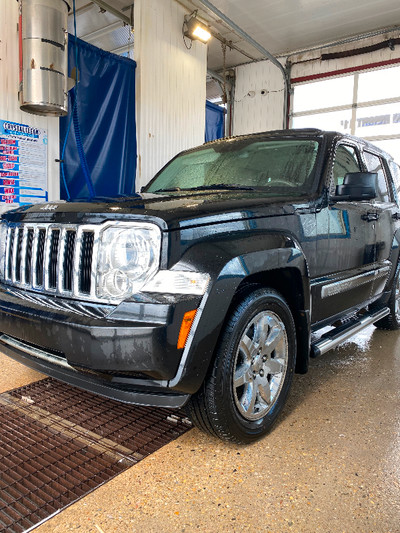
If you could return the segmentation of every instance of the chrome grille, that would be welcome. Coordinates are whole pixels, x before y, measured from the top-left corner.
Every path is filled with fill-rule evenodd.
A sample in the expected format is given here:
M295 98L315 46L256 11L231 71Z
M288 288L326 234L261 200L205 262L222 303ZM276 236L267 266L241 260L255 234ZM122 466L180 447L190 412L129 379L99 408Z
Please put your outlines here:
M79 226L54 224L28 223L10 225L8 229L4 273L4 281L9 284L18 287L44 293L63 295L75 298L96 300L95 287L96 271L97 265L95 259L97 255L100 226L85 225Z

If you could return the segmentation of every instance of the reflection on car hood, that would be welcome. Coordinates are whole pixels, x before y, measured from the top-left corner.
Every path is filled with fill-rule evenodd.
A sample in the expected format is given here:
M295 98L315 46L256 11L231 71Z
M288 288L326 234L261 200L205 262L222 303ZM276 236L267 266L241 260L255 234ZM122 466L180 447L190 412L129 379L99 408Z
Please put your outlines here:
M22 207L6 213L3 217L10 221L30 220L74 224L93 222L98 223L109 220L143 217L161 219L164 223L164 229L174 229L241 219L281 215L287 215L293 213L298 199L282 198L273 198L257 191L237 191L199 192L194 193L182 193L155 194L147 193L139 194L129 197L98 199L88 202L55 202Z

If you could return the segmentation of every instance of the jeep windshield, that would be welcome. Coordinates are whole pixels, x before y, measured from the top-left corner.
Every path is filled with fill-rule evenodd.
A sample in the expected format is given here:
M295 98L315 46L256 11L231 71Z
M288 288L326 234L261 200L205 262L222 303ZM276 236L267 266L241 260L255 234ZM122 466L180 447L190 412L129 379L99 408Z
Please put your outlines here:
M317 140L271 140L247 139L238 141L228 141L205 146L182 153L165 166L143 191L158 194L185 194L189 192L226 190L263 191L272 195L298 196L311 191L319 144Z

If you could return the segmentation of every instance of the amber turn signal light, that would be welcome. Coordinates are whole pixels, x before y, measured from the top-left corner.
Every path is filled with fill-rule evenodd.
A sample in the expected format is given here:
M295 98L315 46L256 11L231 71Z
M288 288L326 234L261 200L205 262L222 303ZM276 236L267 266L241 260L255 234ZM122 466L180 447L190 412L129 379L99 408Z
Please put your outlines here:
M185 346L191 327L197 311L197 309L186 312L183 317L179 334L177 346L178 349L183 349Z

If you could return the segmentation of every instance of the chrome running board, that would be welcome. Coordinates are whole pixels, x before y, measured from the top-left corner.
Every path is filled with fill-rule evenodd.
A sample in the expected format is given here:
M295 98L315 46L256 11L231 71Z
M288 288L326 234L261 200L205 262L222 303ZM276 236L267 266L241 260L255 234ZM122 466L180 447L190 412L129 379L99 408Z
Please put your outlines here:
M311 345L310 357L316 357L324 354L349 338L367 326L376 322L389 314L390 310L387 307L375 313L364 315L364 316L353 321L346 327L342 326L326 333L316 342Z

